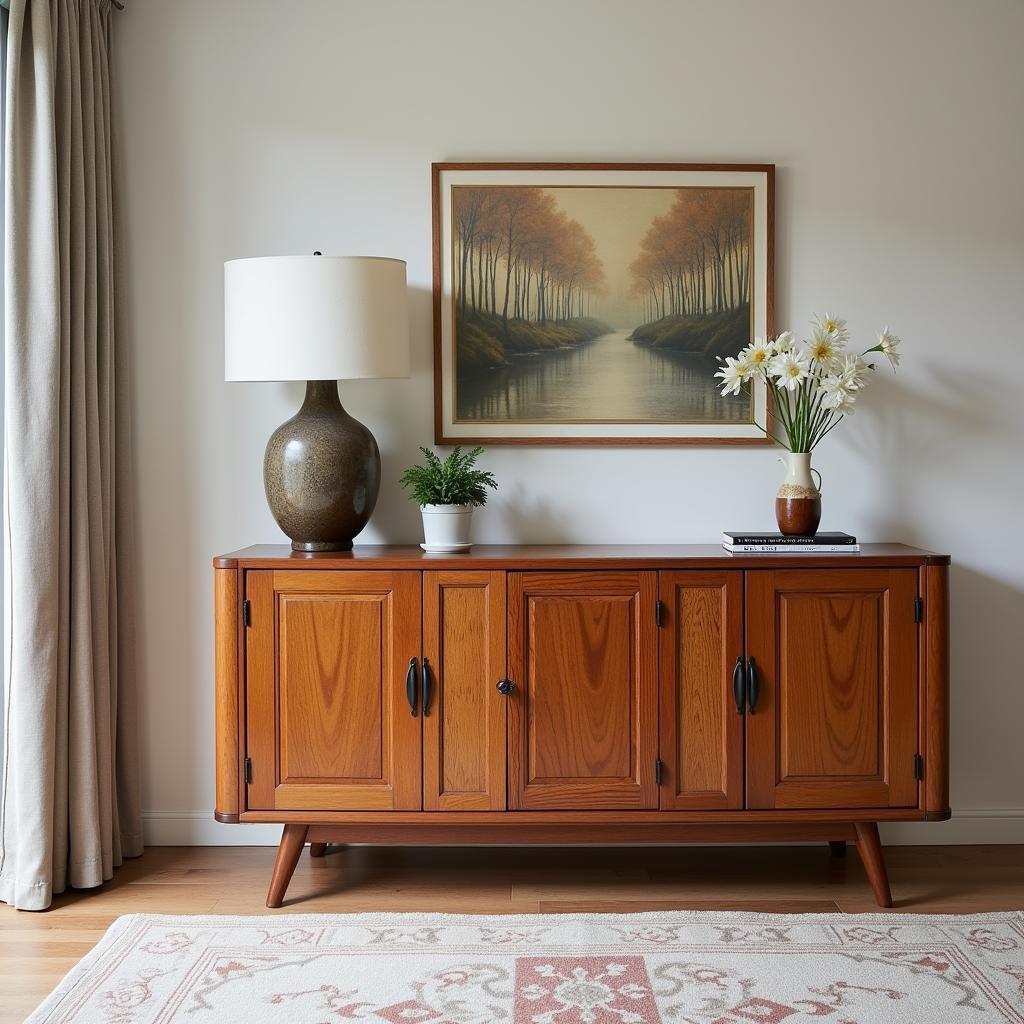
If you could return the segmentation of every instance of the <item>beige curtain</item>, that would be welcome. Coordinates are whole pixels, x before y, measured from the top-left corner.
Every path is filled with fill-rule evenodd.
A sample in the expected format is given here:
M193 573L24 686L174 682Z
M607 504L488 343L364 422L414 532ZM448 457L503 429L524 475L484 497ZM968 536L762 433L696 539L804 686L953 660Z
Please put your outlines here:
M127 557L130 550L125 479L127 449L122 346L115 343L110 102L110 0L11 0L7 57L5 225L5 353L6 399L4 435L5 667L4 771L0 804L0 899L23 909L44 909L65 887L93 887L108 879L123 857L138 855L142 849Z

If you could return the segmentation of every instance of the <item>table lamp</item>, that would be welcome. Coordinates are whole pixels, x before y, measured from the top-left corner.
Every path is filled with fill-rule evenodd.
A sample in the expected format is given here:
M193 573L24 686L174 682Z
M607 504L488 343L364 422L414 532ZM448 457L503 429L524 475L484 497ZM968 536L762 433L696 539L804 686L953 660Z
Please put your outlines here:
M338 380L410 376L405 261L372 257L334 257L313 255L231 260L225 264L225 379L229 381L306 381L305 399L299 411L271 434L264 457L264 488L274 518L297 551L348 550L372 514L379 491L381 458L373 434L343 409L338 392Z

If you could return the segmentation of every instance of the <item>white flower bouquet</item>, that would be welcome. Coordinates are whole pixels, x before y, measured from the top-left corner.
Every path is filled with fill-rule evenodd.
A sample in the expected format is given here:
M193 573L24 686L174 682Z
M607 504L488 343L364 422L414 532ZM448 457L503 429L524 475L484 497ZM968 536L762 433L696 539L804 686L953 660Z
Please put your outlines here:
M747 391L754 380L764 381L771 396L775 418L785 432L785 441L764 427L765 432L793 453L810 453L846 415L852 414L857 397L869 381L868 373L875 365L867 359L873 353L881 353L895 369L899 364L899 339L886 327L880 332L877 343L859 354L848 352L849 337L845 320L828 313L814 319L811 340L797 343L789 330L772 340L757 338L735 357L726 357L715 377L721 378L722 393L726 395Z

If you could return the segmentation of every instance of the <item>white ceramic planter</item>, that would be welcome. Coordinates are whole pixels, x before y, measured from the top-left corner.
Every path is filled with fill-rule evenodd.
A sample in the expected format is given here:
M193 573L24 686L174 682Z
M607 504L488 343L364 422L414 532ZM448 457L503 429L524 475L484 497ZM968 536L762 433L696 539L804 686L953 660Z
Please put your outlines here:
M422 546L425 551L450 552L467 550L471 547L470 534L473 505L426 505L421 507L425 540Z

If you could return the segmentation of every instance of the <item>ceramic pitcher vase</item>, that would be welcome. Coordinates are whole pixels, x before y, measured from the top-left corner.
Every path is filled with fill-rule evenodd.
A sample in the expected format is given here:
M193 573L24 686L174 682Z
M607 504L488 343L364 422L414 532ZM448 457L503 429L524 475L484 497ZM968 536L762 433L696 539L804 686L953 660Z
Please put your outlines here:
M778 460L786 465L786 474L776 496L776 517L780 532L786 535L813 535L817 530L821 517L820 473L810 467L811 453L789 452L786 457ZM817 485L813 477L817 475Z

